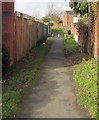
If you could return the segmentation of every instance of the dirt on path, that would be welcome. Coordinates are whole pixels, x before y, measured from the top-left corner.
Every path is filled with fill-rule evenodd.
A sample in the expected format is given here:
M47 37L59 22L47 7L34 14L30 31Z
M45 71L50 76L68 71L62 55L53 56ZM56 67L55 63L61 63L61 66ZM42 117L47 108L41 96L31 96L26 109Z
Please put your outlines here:
M56 39L53 44L51 49L47 57L46 58L45 62L42 66L41 73L39 77L39 79L35 86L30 85L32 86L29 88L28 89L26 94L25 92L24 98L22 101L22 111L15 116L18 118L87 118L89 117L85 109L80 108L78 104L77 106L77 102L75 93L75 89L74 84L72 78L72 72L71 68L67 67L66 64L66 59L64 56L63 47L63 43L62 39Z

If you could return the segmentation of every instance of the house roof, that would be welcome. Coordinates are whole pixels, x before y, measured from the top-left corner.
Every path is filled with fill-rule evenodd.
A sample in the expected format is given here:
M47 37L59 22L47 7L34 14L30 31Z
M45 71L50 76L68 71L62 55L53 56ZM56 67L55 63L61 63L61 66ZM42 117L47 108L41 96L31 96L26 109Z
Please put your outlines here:
M72 11L68 11L70 10L64 12L67 12L67 14L72 15L77 15Z

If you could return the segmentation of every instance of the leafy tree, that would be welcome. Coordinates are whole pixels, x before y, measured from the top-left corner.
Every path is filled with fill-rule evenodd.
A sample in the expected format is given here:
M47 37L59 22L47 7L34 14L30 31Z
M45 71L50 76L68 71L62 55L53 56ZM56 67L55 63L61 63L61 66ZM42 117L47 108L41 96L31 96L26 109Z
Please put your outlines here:
M48 4L47 9L46 16L50 18L50 20L54 21L55 22L59 25L59 23L62 19L62 15L63 11L61 7L57 7L55 3L53 2L49 3Z
M44 18L43 16L43 21L46 22L50 23L48 22L50 22L50 18L46 16Z
M70 6L76 14L80 14L80 16L83 16L87 14L88 12L88 2L70 2Z

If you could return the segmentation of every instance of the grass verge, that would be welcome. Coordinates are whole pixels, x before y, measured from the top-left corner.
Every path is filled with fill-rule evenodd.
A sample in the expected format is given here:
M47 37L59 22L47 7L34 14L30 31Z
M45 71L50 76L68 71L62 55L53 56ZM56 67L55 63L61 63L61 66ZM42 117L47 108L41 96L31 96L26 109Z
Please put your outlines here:
M91 57L87 54L82 53L79 48L81 47L74 41L73 37L70 36L70 37L65 38L64 41L64 48L66 56L66 60L67 62L66 61L67 66L72 66L73 70L73 79L75 82L77 89L77 99L79 104L87 109L88 109L89 113L90 114L92 118L97 118L97 113L99 117L99 112L98 114L97 111L97 102L98 104L97 99L98 101L97 96L97 87L98 83L97 78L97 64L96 60ZM98 68L99 70L99 67Z
M60 28L53 28L51 29L53 33L54 32L55 32L61 35L68 34L68 31L64 30Z
M72 35L69 36L65 38L64 39L64 50L68 52L71 52L75 50L78 50L80 47L75 41Z
M96 60L92 59L94 60L90 60L80 63L80 64L75 66L74 69L73 77L75 81L77 86L78 86L78 98L80 99L78 99L81 106L83 106L87 108L89 112L92 117L92 118L96 118L97 114L97 65Z
M28 86L29 83L34 81L38 75L39 69L40 71L40 66L44 61L45 57L48 53L52 44L53 40L53 38L51 38L47 40L46 43L41 45L37 47L32 49L22 60L16 63L15 68L11 71L7 73L6 72L7 76L4 79L5 83L3 85L3 96L2 100L3 104L2 110L3 114L3 118L7 118L10 117L11 114L15 111L19 110L19 103L21 99L21 94L24 88Z

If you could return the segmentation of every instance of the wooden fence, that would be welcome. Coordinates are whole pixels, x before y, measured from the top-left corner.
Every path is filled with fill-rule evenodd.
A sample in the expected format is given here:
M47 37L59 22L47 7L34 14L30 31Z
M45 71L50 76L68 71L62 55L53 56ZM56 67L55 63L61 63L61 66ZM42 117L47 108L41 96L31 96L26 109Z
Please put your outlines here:
M4 3L2 9L3 7L3 13L2 11L3 18L2 16L3 21L2 26L2 42L3 44L7 49L8 50L11 61L10 63L11 67L15 61L19 61L25 54L29 52L29 50L36 46L37 42L41 43L42 42L47 38L50 33L50 29L49 25L47 25L42 21L38 19L22 13L18 12L15 12L14 14L14 3ZM6 8L10 8L10 12L9 9Z
M22 56L26 54L29 50L35 46L36 46L37 36L37 25L35 21L35 19L34 21L31 17L27 16L24 14L16 12L15 15L15 45L14 43L15 47L15 60L17 60L17 61L21 59Z

